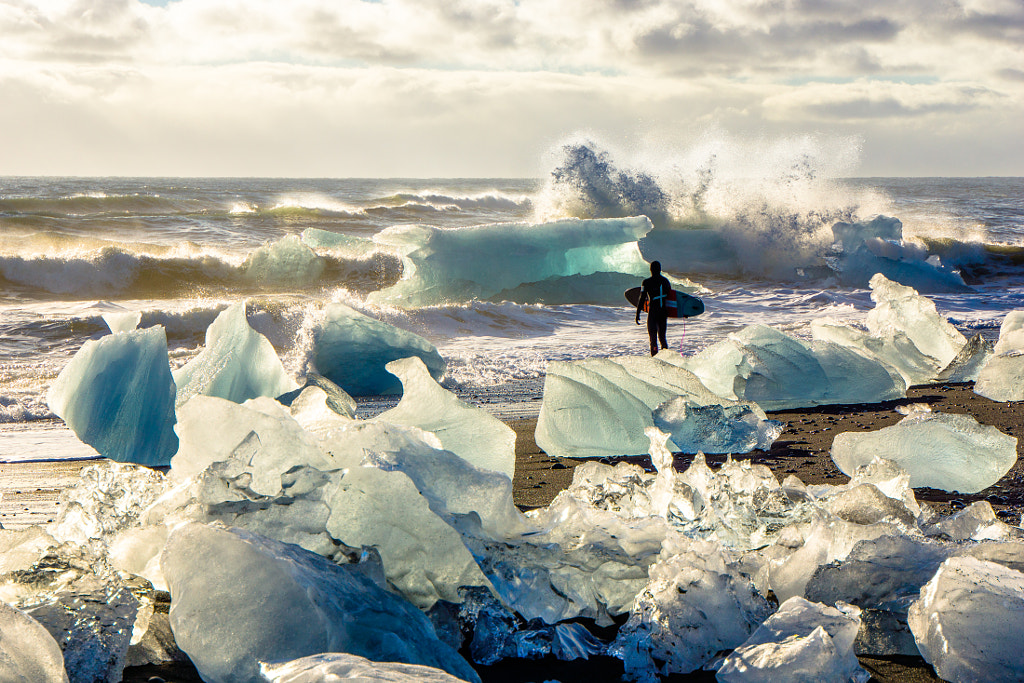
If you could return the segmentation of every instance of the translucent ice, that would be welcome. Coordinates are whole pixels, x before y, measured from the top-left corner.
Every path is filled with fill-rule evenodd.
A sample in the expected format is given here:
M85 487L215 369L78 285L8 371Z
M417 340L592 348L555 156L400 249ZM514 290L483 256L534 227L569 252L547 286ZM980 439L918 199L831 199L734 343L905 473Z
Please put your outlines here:
M221 312L207 330L205 347L201 353L173 373L178 389L177 402L179 406L195 395L215 396L239 403L261 396L275 397L295 389L299 386L287 373L269 340L251 328L246 318L245 302L239 302Z
M444 374L445 363L432 344L420 336L368 317L341 303L335 303L325 307L325 317L322 327L316 336L313 358L317 371L354 396L400 393L401 382L384 367L391 361L414 356L421 358L435 380Z
M339 566L294 545L283 544L242 530L190 523L172 532L161 561L172 595L170 618L175 638L208 683L258 680L259 661L287 661L325 652L349 653L377 661L399 662L440 668L466 681L480 681L477 675L455 651L439 640L425 615L403 599L386 592L361 573L347 566Z
M1006 524L998 519L989 501L977 501L948 517L942 518L924 529L928 535L959 542L969 540L979 541L990 540L1007 540L1024 536L1024 529Z
M261 285L309 286L315 283L324 271L324 261L319 257L296 235L289 235L275 242L266 244L249 254L242 266L242 271L246 280Z
M37 621L19 610L0 601L0 679L6 683L68 683L68 677L65 671L62 653L57 643L47 630Z
M905 396L905 383L898 374L866 356L834 343L817 341L809 344L766 326L753 324L686 360L685 366L698 376L709 389L726 398L753 401L766 410L778 410L838 403L877 402Z
M700 668L721 650L734 648L743 643L771 611L769 604L756 590L747 578L734 568L727 553L715 542L696 541L666 547L650 572L650 582L636 597L627 622L620 629L612 649L623 659L627 678L653 682L660 675L690 672Z
M136 311L121 310L109 310L102 315L103 319L107 324L111 332L115 334L125 332L130 332L136 330L141 321L141 313Z
M1015 310L1006 315L1001 325L999 338L993 351L994 354L980 371L974 389L975 393L996 401L1017 401L1024 400L1024 310Z
M630 218L580 220L572 219L537 225L514 223L485 225L456 229L442 229L418 225L394 226L375 235L375 242L397 249L402 255L404 274L399 284L369 296L371 302L383 301L408 306L421 306L474 297L486 299L509 293L523 285L576 276L589 276L600 273L646 276L649 271L636 242L653 228L646 216ZM616 297L621 297L622 279L615 283ZM569 284L562 279L561 286Z
M957 272L941 264L936 256L929 257L925 249L902 241L902 225L898 219L878 215L870 221L852 223L838 222L832 228L836 241L835 250L840 253L826 260L835 272L839 281L847 286L864 287L875 273L880 273L890 279L923 291L938 292L957 292L970 290Z
M961 349L957 355L934 379L939 382L959 382L976 381L982 369L988 363L994 352L992 343L982 337L980 333L971 337Z
M838 434L834 439L831 452L833 460L840 470L849 475L858 467L868 463L878 454L893 461L909 473L911 486L975 493L995 484L1017 460L1016 438L1003 434L994 426L979 424L972 416L955 414L914 413L895 425L872 432Z
M811 326L812 336L815 341L829 342L849 348L896 370L903 377L906 387L928 383L934 380L942 369L940 361L922 352L918 348L904 332L892 331L884 336L876 336L870 333L827 318L812 321Z
M871 674L861 668L852 648L860 625L859 608L849 606L839 609L793 596L781 605L777 612L768 617L745 642L726 658L716 675L717 679L726 683L788 681L807 683L866 683Z
M688 452L698 450L744 452L760 444L770 443L771 426L759 407L715 395L689 370L682 367L678 354L664 352L656 358L626 357L569 362L551 361L547 367L543 400L535 434L538 446L550 454L562 457L582 457L608 455L634 455L647 453L649 444L645 429L656 425L667 431L678 432ZM671 443L669 448L680 451L684 445ZM686 411L685 404L691 404L695 409Z
M418 356L389 362L385 368L401 380L403 391L402 399L396 407L379 415L375 421L412 426L431 432L437 436L443 448L454 453L474 465L506 474L511 480L515 469L515 431L483 410L469 405L438 385L430 375L426 367Z
M47 402L53 412L63 418L81 440L113 460L151 465L166 465L178 446L174 430L175 385L169 368L166 335L162 326L114 334L99 339L87 341L58 376L48 391Z
M891 281L879 272L871 278L872 298L876 305L867 315L866 322L869 331L875 336L890 337L899 333L904 333L921 352L936 359L941 370L954 360L966 342L966 338L945 319L938 314L932 301L920 295L912 288Z
M171 462L171 478L182 481L204 470L209 464L232 457L244 459L253 479L252 488L258 492L268 494L280 492L282 474L295 465L309 465L324 470L333 469L337 466L333 459L322 451L313 435L305 431L284 407L272 399L258 398L240 405L229 400L207 396L196 396L180 407L178 429L181 445ZM244 442L247 446L239 450Z
M331 653L312 655L284 663L266 664L261 665L262 680L271 683L339 683L344 680L371 681L382 683L461 683L461 679L435 668L420 665L391 662L376 662L351 654Z
M973 681L1019 680L1024 669L1024 649L1020 645L1020 635L1024 630L1024 573L1000 565L971 557L953 557L943 563L910 608L909 623L922 656L934 667L939 677L954 683Z
M63 652L64 666L72 683L100 683L110 680L120 680L139 605L130 585L90 546L47 544L48 537L35 527L21 531L0 530L0 547L5 547L3 571L0 575L0 594L5 602L21 610L39 622L57 642Z
M669 433L676 450L685 453L745 453L755 449L767 450L784 429L782 423L759 416L751 407L743 405L724 406L719 404L701 406L680 396L660 405L653 413L655 426Z

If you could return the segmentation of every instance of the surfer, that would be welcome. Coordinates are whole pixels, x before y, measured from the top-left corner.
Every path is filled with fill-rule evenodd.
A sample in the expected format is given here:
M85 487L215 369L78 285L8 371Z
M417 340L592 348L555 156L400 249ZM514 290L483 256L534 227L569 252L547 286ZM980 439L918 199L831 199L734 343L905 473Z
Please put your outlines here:
M659 340L662 348L669 348L666 340L668 311L667 306L668 298L672 288L668 279L661 275L661 266L659 261L655 260L650 263L651 277L643 280L636 312L636 324L641 325L640 318L645 302L649 302L647 323L652 357L659 352Z

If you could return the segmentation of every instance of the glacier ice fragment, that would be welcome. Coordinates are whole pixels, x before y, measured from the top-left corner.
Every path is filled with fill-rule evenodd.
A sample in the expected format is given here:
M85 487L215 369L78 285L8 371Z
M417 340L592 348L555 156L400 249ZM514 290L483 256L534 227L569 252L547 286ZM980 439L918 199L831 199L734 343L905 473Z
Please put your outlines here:
M743 643L771 611L767 600L759 594L749 580L732 566L731 558L716 542L694 541L677 545L667 545L658 561L650 570L650 582L636 597L627 622L620 629L611 650L623 659L627 679L653 681L660 675L691 672L700 668L721 650L734 648Z
M825 341L816 341L809 344L765 325L751 325L685 360L685 366L698 376L709 389L726 398L756 402L764 410L779 410L828 404L884 401L905 396L906 385L901 376L883 364L843 346Z
M316 335L312 358L318 373L328 378L353 396L359 396L400 393L402 383L384 367L393 360L415 356L421 359L434 379L439 379L444 373L445 363L433 345L421 336L371 318L341 303L332 303L325 308L323 325Z
M921 654L935 669L939 677L954 683L974 681L1019 680L1024 669L1024 649L1020 645L1020 633L1024 632L1024 574L998 564L970 557L954 557L945 561L921 591L920 598L911 605L908 620Z
M403 279L395 285L367 297L371 303L385 302L406 306L423 306L472 297L487 299L498 296L515 301L515 290L522 286L580 276L590 276L601 273L627 275L626 280L645 276L649 271L636 242L653 228L650 220L644 216L591 220L569 219L538 225L511 223L484 225L455 229L444 229L418 225L394 226L375 235L374 242L398 250L403 262ZM624 279L615 281L615 300L620 299ZM542 296L553 292L553 288L543 287ZM563 280L557 284L563 288L571 283Z
M61 372L48 391L47 402L53 412L63 418L79 438L110 459L149 465L166 465L179 445L173 429L175 421L174 409L176 388L169 368L166 335L162 327L156 327L115 334L86 342Z
M974 389L975 393L995 401L1017 401L1024 400L1024 310L1018 309L1008 313L1001 324L999 338L993 350L993 355L979 372Z
M668 433L676 448L682 453L745 453L755 449L767 450L784 429L782 423L760 417L748 406L741 405L725 406L719 404L699 405L680 396L661 404L654 412L654 425Z
M241 269L244 279L257 285L286 286L309 286L317 282L325 268L324 260L320 257L296 235L289 235L274 242L268 243L250 253L242 264Z
M956 357L935 377L935 382L949 382L954 383L961 382L976 381L982 370L988 363L994 352L993 344L989 341L984 339L980 333L971 337L958 353Z
M859 664L852 647L861 623L858 608L851 606L839 608L811 602L799 597L792 597L786 601L752 633L746 641L727 657L715 677L726 683L782 681L836 683L866 683L871 676Z
M244 302L238 302L221 312L207 330L205 348L193 359L172 374L178 389L177 404L181 405L196 395L216 396L238 403L261 396L275 397L294 390L299 386L286 372L274 348L266 337L252 329L247 321Z
M371 681L378 683L461 683L461 679L436 668L396 662L376 662L356 655L341 653L328 653L312 655L283 663L261 664L262 681L269 683L339 683L344 680Z
M0 679L6 683L68 683L69 679L65 670L62 652L57 643L47 630L37 621L23 612L0 601Z
M161 561L172 595L170 618L175 638L208 683L258 680L259 661L287 661L325 652L349 653L377 661L424 665L442 669L464 680L478 682L478 676L456 652L439 640L425 615L402 598L386 592L357 570L332 563L297 546L277 542L243 530L189 523L172 532Z
M109 310L101 315L113 335L114 334L133 331L137 329L141 321L141 312L124 310Z
M993 485L1010 469L1017 459L1016 438L1003 434L994 426L980 424L970 415L924 413L909 415L895 425L871 432L859 433L847 432L836 435L831 449L832 459L840 470L849 475L859 466L869 463L877 454L892 461L910 473L910 486L974 493Z
M871 296L876 305L867 315L866 322L868 329L873 335L887 337L900 332L904 333L922 353L929 355L938 361L940 370L953 361L968 340L944 318L937 313L934 302L918 294L914 289L889 280L879 272L871 278L870 285L872 291Z
M505 424L482 409L471 406L438 385L431 376L420 358L412 357L389 362L385 368L400 379L403 389L401 401L396 407L377 416L375 421L418 427L436 435L444 449L479 467L503 473L512 479L515 469L515 432Z

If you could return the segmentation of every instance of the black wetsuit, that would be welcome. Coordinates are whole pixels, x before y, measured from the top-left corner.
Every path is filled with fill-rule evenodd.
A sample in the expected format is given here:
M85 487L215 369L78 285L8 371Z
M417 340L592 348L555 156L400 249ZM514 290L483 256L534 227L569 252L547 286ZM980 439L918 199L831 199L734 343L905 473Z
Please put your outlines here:
M650 338L651 354L656 355L659 349L659 340L662 348L669 348L666 338L667 326L667 306L668 296L671 290L671 285L667 278L659 274L646 279L642 283L642 290L637 309L637 318L643 309L644 302L649 301L647 325Z

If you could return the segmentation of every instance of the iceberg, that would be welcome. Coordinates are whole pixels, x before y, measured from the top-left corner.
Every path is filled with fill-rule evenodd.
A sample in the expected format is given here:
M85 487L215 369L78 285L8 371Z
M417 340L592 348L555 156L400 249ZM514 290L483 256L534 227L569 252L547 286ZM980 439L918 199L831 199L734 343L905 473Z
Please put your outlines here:
M125 333L136 330L141 322L141 312L133 311L109 310L101 315L110 330L112 334Z
M389 362L385 368L401 380L403 391L402 398L398 406L377 416L373 421L417 427L432 433L439 439L442 448L477 466L503 473L512 479L515 469L515 432L505 424L482 409L471 406L437 384L420 358L412 357Z
M975 681L1019 680L1024 669L1024 650L1020 646L1020 634L1024 628L1024 573L998 564L972 557L954 557L945 561L921 591L920 598L910 606L909 623L921 654L941 678L956 683Z
M1017 401L1024 400L1024 310L1018 309L1008 313L1001 324L999 337L993 350L993 355L979 372L974 389L975 393L995 401Z
M785 681L808 683L866 683L871 675L861 667L854 653L853 645L861 624L859 608L847 605L838 608L811 602L799 597L792 597L783 603L776 612L766 619L743 644L728 655L716 674L716 679L727 683Z
M97 683L120 679L140 604L133 592L148 589L148 583L119 575L92 546L67 543L60 545L39 527L30 527L21 531L0 530L0 550L4 554L0 573L0 590L6 602L39 622L59 645L63 653L63 667L72 683Z
M439 640L426 616L405 600L387 592L359 571L338 565L293 545L280 543L240 529L230 529L194 523L180 527L171 534L160 561L172 595L170 620L175 639L192 660L204 681L212 683L258 680L260 661L288 661L325 652L348 653L376 661L416 664L441 669L463 680L478 683L480 679L456 651Z
M680 365L684 362L675 352L663 351L656 357L625 357L568 362L550 361L547 366L543 399L535 433L538 446L549 454L561 457L581 457L646 454L650 448L646 430L654 426L678 434L682 443L671 442L669 447L675 451L744 452L771 444L773 427L759 406L718 396L708 389L694 373Z
M979 424L972 416L955 414L911 413L897 424L877 431L860 433L848 432L836 435L831 450L832 459L840 470L849 476L860 466L867 464L879 453L909 472L911 486L934 488L965 493L976 493L994 484L1008 472L1017 459L1017 438L1001 433L995 426Z
M69 679L64 667L63 655L57 643L47 630L37 621L23 612L0 601L0 679L6 683L68 683Z
M462 683L461 679L435 668L420 665L391 662L376 662L352 654L330 653L309 656L283 663L261 664L262 681L269 683L313 683L330 681L339 683L344 680L371 681L378 683Z
M179 450L171 460L170 478L181 482L201 472L212 463L233 458L243 458L252 478L252 488L259 493L270 494L280 493L282 474L297 465L308 465L324 470L337 469L337 462L321 450L315 437L304 430L285 407L270 398L262 397L239 404L226 399L200 395L193 398L179 408L179 422L177 428L180 440Z
M200 354L173 373L177 389L177 404L181 405L196 395L216 396L238 403L262 396L275 397L297 389L298 385L286 372L275 350L267 338L250 327L246 318L245 302L239 302L222 311L208 328L206 334L206 346Z
M903 332L921 353L936 359L939 371L949 365L956 357L968 340L944 318L937 313L934 302L920 295L912 288L889 280L879 272L870 279L871 297L876 304L866 317L867 328L875 336L890 337Z
M169 366L166 333L161 326L112 334L97 340L88 340L60 373L48 391L47 402L52 411L64 420L81 440L95 448L100 454L114 460L156 466L166 465L179 446L173 428L175 421L174 407L176 390Z
M684 366L691 371L712 391L725 398L755 402L765 410L781 410L827 404L885 401L905 396L906 384L898 374L884 365L850 349L830 342L816 341L809 344L765 325L752 325L705 349L698 354L684 361Z
M325 269L324 261L297 235L289 235L274 242L263 245L248 255L240 268L245 281L260 285L306 287L314 284L319 280Z
M904 332L893 332L888 336L875 336L868 332L840 323L828 318L821 318L811 322L812 339L817 342L828 342L848 348L893 369L899 373L907 387L933 382L941 370L941 363L936 359L921 352Z
M785 428L781 422L767 419L746 405L724 406L720 404L700 405L681 397L677 397L662 404L654 411L653 420L656 427L668 433L677 450L684 453L745 453L755 449L768 450Z
M391 361L414 356L421 359L434 379L440 379L445 369L445 363L433 345L420 336L368 317L341 303L332 303L324 309L324 322L315 339L312 360L318 373L326 377L353 396L361 396L400 393L402 383L384 367Z
M388 303L406 306L420 306L466 300L467 296L486 300L525 285L574 276L588 276L600 273L629 275L632 280L649 274L649 267L640 253L637 241L653 228L646 215L631 218L569 219L543 224L507 223L448 229L417 225L395 226L374 235L374 241L399 252L403 261L404 278L394 286L368 296L369 303ZM617 289L616 300L621 296L621 289Z
M627 679L656 682L659 676L696 671L713 658L718 651L735 648L743 643L772 610L769 604L748 579L734 567L729 557L719 544L707 540L666 544L657 562L650 568L650 582L636 597L628 620L620 629L611 649L623 659Z
M983 367L987 365L994 352L993 345L990 341L984 339L980 333L972 336L962 348L957 355L935 378L935 382L965 382L977 380Z

